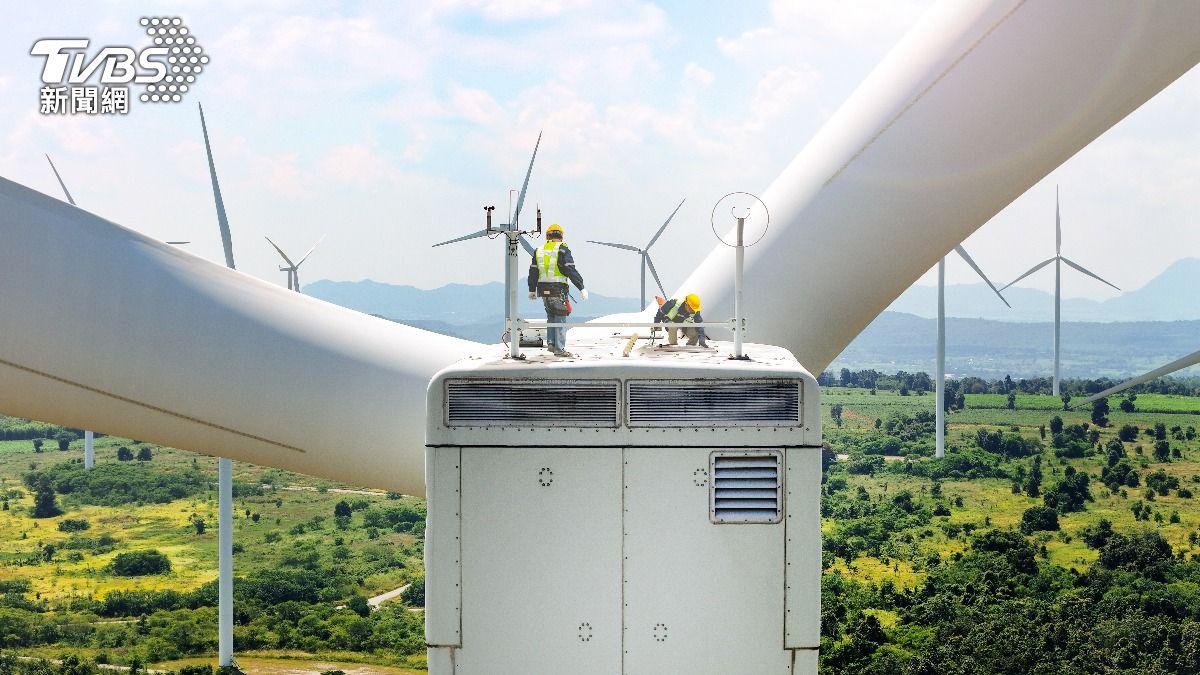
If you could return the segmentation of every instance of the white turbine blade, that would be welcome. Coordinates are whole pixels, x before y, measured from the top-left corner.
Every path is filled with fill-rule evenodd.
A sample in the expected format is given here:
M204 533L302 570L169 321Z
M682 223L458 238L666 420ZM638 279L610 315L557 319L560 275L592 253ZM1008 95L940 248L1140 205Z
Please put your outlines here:
M684 198L659 229L644 249L648 251L662 234L666 228L682 206L686 199Z
M290 266L294 267L295 265L279 246L268 237L263 236L281 256L287 263ZM283 268L279 268L282 270Z
M323 241L326 235L322 235L322 236L300 259L295 265L298 268L315 250Z
M523 184L519 194L515 210L512 219L512 226L514 229L519 226L519 219L522 209L530 179L532 170L542 135L543 133L539 132Z
M432 247L436 247L468 240L485 236L489 234L487 229L453 239L434 244Z
M1119 291L1121 290L1120 288L1102 278L1067 258L1061 257L1062 261L1066 264L1080 272L1085 274Z
M1001 293L980 268L961 245L957 245L955 249L968 265L978 274L1005 305L1011 309L1011 306Z
M0 409L8 414L141 439L164 445L414 495L423 494L426 387L436 371L479 350L480 345L378 319L310 298L216 264L114 224L58 200L0 178L0 308L22 320L7 322L0 336ZM88 330L61 330L65 315ZM72 274L44 275L47 263ZM38 277L38 284L14 282Z
M622 249L641 253L641 249L630 245L625 244L587 240L590 243Z
M72 206L76 206L76 203L66 186L61 176L47 153L45 156L53 171L68 201Z
M1016 283L1036 272L1053 262L1054 262L1055 258L1050 258L1036 265L1021 275L1016 279L1000 289L1002 291L1012 286Z
M666 292L653 263L648 253L644 257L654 280L663 296L666 297Z
M1061 216L1059 194L1059 186L1056 185L1056 255L1061 256L1061 245L1062 241L1061 226Z
M757 340L786 347L810 372L819 373L889 304L936 263L938 259L1079 150L1190 69L1200 60L1200 2L1091 3L1074 0L1059 2L941 2L934 5L817 132L776 180L757 194L771 212L767 237L749 252L743 309ZM677 288L701 295L710 316L732 317L734 250L715 243L709 255ZM727 206L715 222L719 228L734 228ZM1122 45L1115 63L1112 44Z
M1071 405L1074 408L1089 404L1101 398L1113 395L1131 387L1142 384L1191 366L1200 364L1200 350L1158 368L1124 382Z
M216 208L221 239L227 268L235 269L235 265L232 247L231 235L228 220L219 185L202 106L198 103L208 163Z

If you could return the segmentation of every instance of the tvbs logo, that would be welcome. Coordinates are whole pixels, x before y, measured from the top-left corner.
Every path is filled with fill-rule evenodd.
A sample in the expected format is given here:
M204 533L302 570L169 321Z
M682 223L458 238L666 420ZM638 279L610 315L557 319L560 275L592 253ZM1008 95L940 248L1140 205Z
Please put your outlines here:
M40 113L45 114L127 114L129 104L129 85L145 85L138 100L150 103L180 102L208 63L210 59L179 17L154 18L142 17L139 22L154 43L139 50L126 46L105 46L90 58L87 53L90 41L84 38L42 39L34 43L30 52L31 56L44 58L40 96Z

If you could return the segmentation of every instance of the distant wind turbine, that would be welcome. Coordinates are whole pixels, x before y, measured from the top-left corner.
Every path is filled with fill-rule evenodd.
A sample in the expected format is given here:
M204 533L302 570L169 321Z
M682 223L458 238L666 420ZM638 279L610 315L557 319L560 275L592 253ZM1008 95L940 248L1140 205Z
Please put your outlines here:
M938 262L938 310L937 333L936 374L935 388L936 392L936 457L944 457L945 453L945 256ZM954 249L995 293L1006 306L1012 308L1008 302L961 245Z
M85 446L84 451L84 463L85 469L91 469L94 465L94 432L90 430L85 430L84 435ZM73 198L48 154L45 156L61 187L69 203L73 206L77 206Z
M1051 258L1037 264L1000 290L1004 290L1023 279L1038 271L1051 263L1055 263L1055 303L1053 377L1052 392L1055 396L1060 395L1061 294L1061 265L1064 263L1078 271L1099 281L1119 291L1121 289L1090 271L1061 255L1062 236L1061 231L1061 218L1058 193L1058 188L1056 185L1056 255Z
M300 291L300 286L298 274L298 269L320 244L326 236L324 234L297 262L293 263L280 247L268 237L264 237L281 256L287 264L286 266L280 266L278 270L287 272L287 286L289 290Z
M218 599L219 639L219 667L234 667L233 652L233 612L232 507L232 460L218 457L218 480L219 503L218 524L219 576ZM202 106L198 104L220 233L227 267L235 269L230 229L217 177Z
M663 297L667 295L649 254L649 250L662 234L683 204L687 199L683 199L643 249L627 244L587 240L591 243L627 250L639 253L641 260L641 303L638 310L644 309L647 305L646 286L646 272L648 267Z

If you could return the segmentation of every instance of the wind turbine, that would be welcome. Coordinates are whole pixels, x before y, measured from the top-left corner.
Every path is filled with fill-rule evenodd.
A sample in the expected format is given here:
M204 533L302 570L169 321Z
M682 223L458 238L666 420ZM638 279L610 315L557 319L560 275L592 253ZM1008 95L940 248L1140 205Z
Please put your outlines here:
M1061 267L1063 263L1086 275L1091 277L1119 291L1118 287L1072 261L1061 254L1062 237L1061 232L1061 216L1059 203L1058 186L1056 186L1056 255L1034 266L1000 290L1005 290L1026 277L1038 271L1051 263L1055 263L1055 302L1053 376L1052 393L1056 396L1060 395L1060 364L1061 320Z
M0 283L0 308L19 319L0 334L0 396L0 408L14 415L106 430L200 452L216 447L242 460L418 495L424 493L424 433L428 419L428 382L438 370L485 347L356 314L234 273L5 180L0 180L0 273L6 278L34 278L47 263L72 260L72 275L49 275L38 284ZM943 3L924 17L763 194L765 202L779 205L771 240L747 271L751 285L804 292L760 293L748 298L757 336L790 349L810 371L819 372L893 299L936 262L935 250L947 251L1050 171L1200 61L1197 3L1099 4ZM718 314L733 296L728 273L733 253L716 247L682 286L709 298ZM57 317L79 315L92 324L88 336L55 333ZM1096 34L1119 35L1123 41L1120 66L1113 69L1111 43ZM1085 98L1061 82L1077 79L1095 86ZM973 171L960 171L965 148L975 162ZM118 347L96 360L95 343ZM1012 138L1037 139L1013 153Z
M288 278L287 282L289 290L300 291L300 286L298 278L298 269L324 239L324 234L297 262L293 263L280 247L268 237L264 237L281 256L287 264L287 266L280 266L278 270L287 272Z
M510 223L493 226L491 222L491 213L494 207L485 207L486 219L486 227L482 230L432 245L436 247L486 236L490 238L504 232L510 240L516 239L528 254L533 255L535 249L519 231L519 221L542 134L540 131L535 145ZM512 291L516 281L515 255L509 254L505 260L505 291L506 305L505 326L509 330L509 323L517 314L515 303L516 294ZM537 214L539 232L541 223L540 208ZM519 340L515 332L510 336L510 340Z
M940 458L945 456L945 290L945 256L938 261L938 310L937 333L936 374L935 388L936 392L936 441L935 456ZM955 250L995 293L1006 306L1012 308L1008 302L961 245L956 245Z
M1146 373L1133 378L1070 405L1071 408L1079 407L1093 402L1099 399L1119 393L1131 387L1151 381L1155 379L1195 365L1200 364L1200 351L1197 351Z
M84 463L85 469L91 469L94 465L94 432L90 430L85 430L84 435L85 446L84 451ZM73 206L77 205L48 154L44 154L47 160L66 197L67 201Z
M232 548L233 543L232 504L232 460L218 457L219 518L218 522L219 580L218 610L219 616L219 667L234 667L233 652L233 571ZM231 270L236 269L233 254L231 235L222 196L220 190L202 106L198 104L209 169L226 265Z
M646 285L646 271L648 267L660 291L664 297L667 295L665 290L649 255L649 250L661 235L686 199L680 201L680 203L643 249L630 245L617 243L588 240L588 242L636 252L641 256L641 303L638 310L647 308Z

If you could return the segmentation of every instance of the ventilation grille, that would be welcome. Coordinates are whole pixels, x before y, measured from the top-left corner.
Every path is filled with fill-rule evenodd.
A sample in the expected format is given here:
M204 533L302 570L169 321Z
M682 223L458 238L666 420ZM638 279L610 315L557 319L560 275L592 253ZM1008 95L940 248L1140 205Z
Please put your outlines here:
M715 523L777 523L782 520L780 455L776 453L750 454L739 453L731 454L713 453L711 461L711 520Z
M645 380L629 382L629 426L669 426L682 427L699 425L720 426L795 426L800 424L800 381L792 379L778 379L763 381L655 381Z
M618 382L554 380L522 381L453 380L447 382L447 401L446 420L447 426L486 426L615 427L618 423Z

